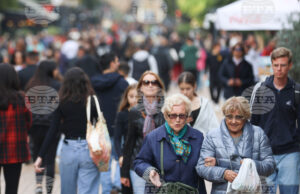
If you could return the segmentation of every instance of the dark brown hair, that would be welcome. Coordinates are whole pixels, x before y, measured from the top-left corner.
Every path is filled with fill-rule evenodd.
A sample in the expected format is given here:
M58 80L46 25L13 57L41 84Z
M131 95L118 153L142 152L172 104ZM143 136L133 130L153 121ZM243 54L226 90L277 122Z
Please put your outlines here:
M183 72L179 75L178 82L178 87L181 83L185 83L190 85L194 87L196 84L197 83L196 80L195 76L190 72L186 71L187 72ZM198 96L197 95L194 91L194 96Z
M19 80L16 72L14 68L10 64L6 64L2 63L3 64L0 64L0 107L1 110L7 110L9 104L13 104L14 107L17 103L18 103L21 98L21 94L19 84Z
M82 102L86 103L87 97L91 95L95 94L89 79L87 75L85 74L83 70L77 67L73 67L66 72L62 86L60 89L59 93L60 101L62 102L69 101L77 103L78 102Z

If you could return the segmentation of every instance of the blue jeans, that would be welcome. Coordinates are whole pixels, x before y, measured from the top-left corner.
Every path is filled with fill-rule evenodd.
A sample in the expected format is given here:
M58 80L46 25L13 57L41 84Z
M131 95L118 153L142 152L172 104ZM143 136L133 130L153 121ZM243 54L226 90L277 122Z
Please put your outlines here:
M267 183L273 188L271 193L276 193L277 185L279 185L280 194L298 194L300 177L300 152L293 152L293 153L278 155L274 155L274 158L276 162L276 167L277 167L275 172L267 178Z
M130 174L131 182L134 194L144 194L145 187L146 181L141 177L134 172L136 171L130 170Z
M77 190L79 194L98 194L99 190L100 174L96 166L90 157L87 142L86 140L65 140L62 146L60 164L61 188L61 194L77 194Z
M111 137L112 151L111 156L109 164L109 171L105 172L101 172L101 180L102 190L102 194L109 194L113 187L115 187L119 189L121 189L120 174L120 168L119 163L117 157L117 155L114 149L113 137L112 139ZM114 176L113 174L114 181L112 181L112 170L111 172L112 159L116 159L117 161L116 170Z

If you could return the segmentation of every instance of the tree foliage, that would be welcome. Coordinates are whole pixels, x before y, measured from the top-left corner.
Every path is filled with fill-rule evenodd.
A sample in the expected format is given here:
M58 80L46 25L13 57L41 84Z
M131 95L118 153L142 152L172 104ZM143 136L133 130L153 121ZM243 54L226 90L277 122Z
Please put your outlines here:
M293 30L284 30L280 31L277 35L278 39L278 46L282 46L288 48L292 51L293 55L293 66L290 72L290 76L295 80L298 82L300 82L300 22L298 21L294 21L293 24ZM299 13L299 17L300 19L300 15Z
M217 10L216 9L235 1L236 0L221 0L223 1L217 0L176 0L178 8L182 11L182 13L186 15L192 19L195 19L201 22L202 21L203 21L205 14L206 14L215 10Z

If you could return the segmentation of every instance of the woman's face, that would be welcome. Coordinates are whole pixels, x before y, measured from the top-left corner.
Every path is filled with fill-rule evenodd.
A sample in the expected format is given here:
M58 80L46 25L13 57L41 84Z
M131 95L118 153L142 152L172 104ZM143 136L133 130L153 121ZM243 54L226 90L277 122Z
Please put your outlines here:
M234 134L238 134L242 132L242 129L246 121L245 119L238 110L235 111L230 113L226 115L225 116L225 121L228 129L230 133Z
M188 116L186 112L185 105L183 102L182 104L178 105L174 105L169 113L165 113L165 118L169 125L174 131L174 133L177 135L179 133L186 123L187 119L187 115Z
M158 81L154 75L148 74L143 77L143 79L142 84L140 89L143 94L147 97L151 97L156 96L160 88L159 85Z
M179 84L180 92L182 94L189 98L191 100L192 100L195 92L196 86L195 84L194 86L188 83L183 82Z
M134 87L133 89L130 89L127 95L128 102L130 106L131 107L135 106L137 102L137 91Z
M15 55L15 61L16 65L20 65L24 63L23 62L22 53L20 52L16 52Z

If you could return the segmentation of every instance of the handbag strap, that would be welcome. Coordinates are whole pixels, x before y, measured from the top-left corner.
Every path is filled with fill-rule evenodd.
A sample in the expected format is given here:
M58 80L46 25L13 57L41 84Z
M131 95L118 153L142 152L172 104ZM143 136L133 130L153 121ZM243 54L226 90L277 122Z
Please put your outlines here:
M87 119L88 123L90 121L91 113L91 97L90 95L87 100L87 106L86 110L87 114ZM91 96L94 98L94 101L96 106L98 117L99 119L101 114L99 103L97 97L94 95Z
M161 146L160 159L161 173L162 177L164 177L164 173L163 162L163 140L161 140L160 145L161 145L160 148Z

